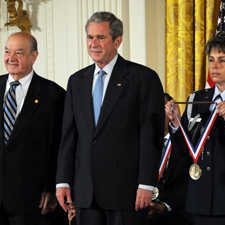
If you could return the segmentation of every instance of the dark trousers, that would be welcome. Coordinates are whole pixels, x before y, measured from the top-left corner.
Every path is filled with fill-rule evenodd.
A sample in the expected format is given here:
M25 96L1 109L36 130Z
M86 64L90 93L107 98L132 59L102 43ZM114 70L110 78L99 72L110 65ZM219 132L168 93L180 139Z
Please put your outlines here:
M88 208L82 208L76 207L76 217L77 225L147 225L148 223L148 209L146 209L140 210L136 212L135 209L129 210L105 210L100 208L97 203L95 199L96 198L93 198L92 205Z
M193 214L194 225L225 225L225 215L219 216L209 216L201 215Z
M187 213L182 210L173 210L168 212L167 212L163 214L158 214L153 216L149 218L149 225L192 225L192 223L193 225L192 214Z
M0 224L3 225L50 225L50 218L48 214L46 215L42 215L41 213L35 214L21 215L9 213L5 210L3 204L1 204L0 207Z

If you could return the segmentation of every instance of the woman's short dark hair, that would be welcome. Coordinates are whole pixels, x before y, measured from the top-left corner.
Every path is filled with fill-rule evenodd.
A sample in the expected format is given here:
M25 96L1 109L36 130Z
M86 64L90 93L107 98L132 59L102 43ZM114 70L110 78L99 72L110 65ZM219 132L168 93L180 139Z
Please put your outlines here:
M206 43L205 47L205 51L206 55L208 55L209 56L211 51L213 50L211 49L214 49L218 51L219 52L225 53L225 32L218 32Z

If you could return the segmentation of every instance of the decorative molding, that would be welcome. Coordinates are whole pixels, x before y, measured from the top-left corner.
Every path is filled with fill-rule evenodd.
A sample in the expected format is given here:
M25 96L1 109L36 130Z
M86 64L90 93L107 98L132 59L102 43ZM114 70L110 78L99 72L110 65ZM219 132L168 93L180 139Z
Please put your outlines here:
M55 80L55 76L54 53L54 35L53 30L54 32L53 25L53 2L48 2L46 5L45 9L46 27L46 57L47 75L48 79Z
M30 34L31 34L30 29L31 26L32 28L32 24L30 23L30 19L28 14L26 10L23 10L23 4L22 0L4 0L7 1L7 12L8 12L10 16L9 17L9 22L5 23L5 26L16 26L20 28L22 30L20 31L26 32ZM18 2L18 7L16 11L16 8L16 2Z

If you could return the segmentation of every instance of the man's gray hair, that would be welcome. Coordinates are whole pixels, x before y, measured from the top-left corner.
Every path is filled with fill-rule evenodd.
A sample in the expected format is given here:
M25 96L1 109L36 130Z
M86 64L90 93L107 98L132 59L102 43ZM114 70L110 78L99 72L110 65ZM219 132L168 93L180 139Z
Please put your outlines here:
M123 25L122 21L118 19L115 15L109 12L96 12L89 18L85 26L85 30L87 34L88 25L91 23L109 22L110 33L112 37L112 39L114 42L116 38L123 35Z

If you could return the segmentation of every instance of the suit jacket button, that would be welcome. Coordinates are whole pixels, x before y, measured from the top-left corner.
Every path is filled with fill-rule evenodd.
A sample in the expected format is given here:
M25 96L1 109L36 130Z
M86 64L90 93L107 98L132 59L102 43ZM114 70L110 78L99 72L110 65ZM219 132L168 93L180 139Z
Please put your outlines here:
M94 145L98 142L95 140L91 143Z
M210 156L210 152L208 150L207 152L207 156Z
M210 136L208 136L207 138L208 142L210 140Z
M165 179L163 179L163 183L165 184Z
M211 168L209 167L207 167L207 171L210 172L211 170Z

